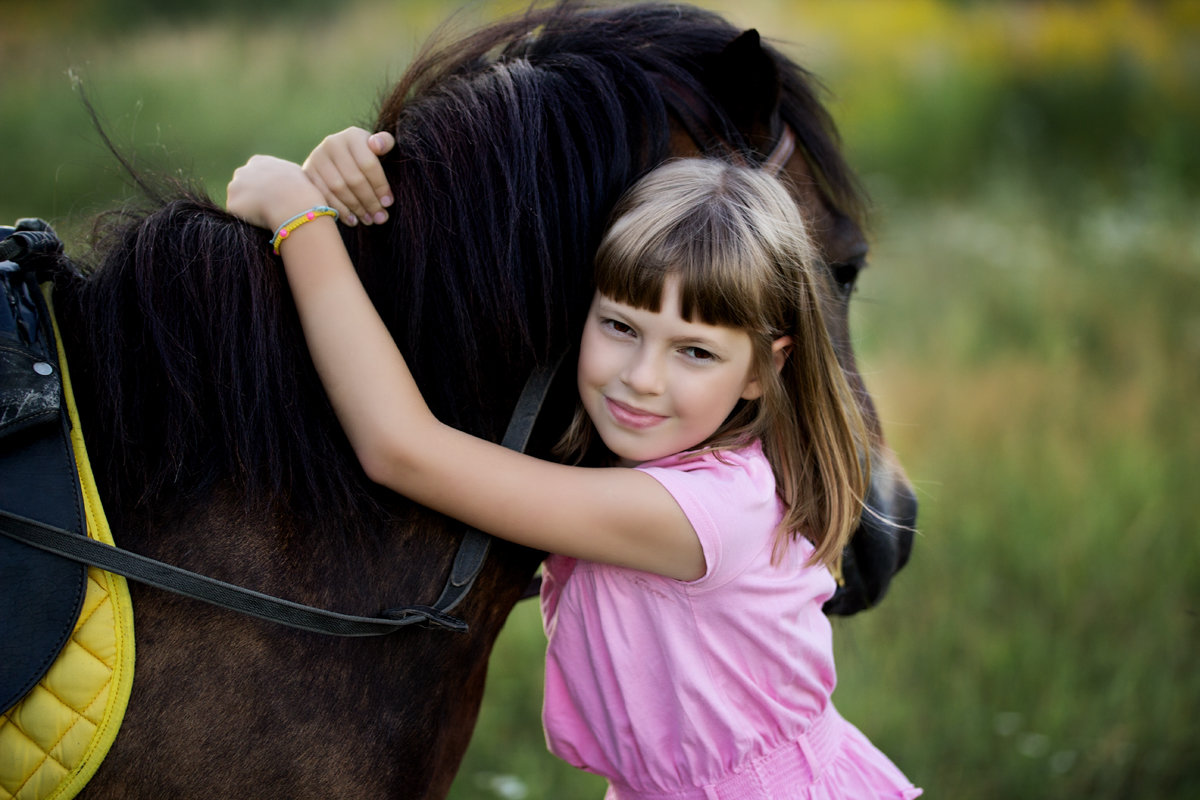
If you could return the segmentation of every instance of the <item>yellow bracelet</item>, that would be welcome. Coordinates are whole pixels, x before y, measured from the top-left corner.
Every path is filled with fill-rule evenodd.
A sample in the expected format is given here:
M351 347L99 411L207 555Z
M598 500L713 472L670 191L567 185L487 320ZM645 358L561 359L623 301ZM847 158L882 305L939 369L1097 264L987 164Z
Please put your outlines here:
M338 215L336 210L327 206L316 206L290 219L277 229L272 240L272 246L275 254L279 254L282 241L288 237L295 229L321 216L333 216L336 222Z

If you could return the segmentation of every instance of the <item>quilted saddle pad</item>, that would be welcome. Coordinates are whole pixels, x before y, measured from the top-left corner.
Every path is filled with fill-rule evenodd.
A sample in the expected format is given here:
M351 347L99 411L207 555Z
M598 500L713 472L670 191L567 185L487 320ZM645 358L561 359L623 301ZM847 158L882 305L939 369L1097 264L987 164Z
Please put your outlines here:
M117 735L132 688L134 669L133 612L125 578L90 566L82 610L71 637L43 679L19 702L0 717L0 800L67 800L74 797L93 776ZM72 428L71 437L81 483L89 537L113 545L84 445L60 336L59 361ZM47 302L53 306L47 289Z

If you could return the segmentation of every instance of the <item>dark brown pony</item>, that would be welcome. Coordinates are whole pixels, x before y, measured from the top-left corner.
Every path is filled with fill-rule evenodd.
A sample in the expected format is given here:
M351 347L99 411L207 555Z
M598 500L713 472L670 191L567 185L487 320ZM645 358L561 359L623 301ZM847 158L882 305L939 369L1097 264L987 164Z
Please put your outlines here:
M871 508L847 558L847 588L831 602L830 613L852 613L877 601L908 553L915 510L911 489L884 443L850 351L845 306L866 254L859 193L808 75L773 49L711 14L684 6L639 6L594 10L569 4L506 21L424 53L384 103L376 125L398 137L386 165L398 208L389 225L345 230L347 247L435 412L448 423L498 440L527 373L575 342L590 295L590 258L613 201L634 179L668 156L718 152L757 162L776 152L840 287L831 332L873 427ZM462 526L368 483L350 452L312 368L278 261L272 258L263 233L232 218L196 191L159 190L142 178L147 208L109 217L92 265L58 264L56 303L92 459L118 545L215 577L308 604L366 616L395 605L432 602L444 581ZM493 639L536 568L542 554L497 542L470 597L456 610L471 626L468 634L414 627L383 638L339 639L296 631L133 584L138 670L121 735L83 796L91 798L238 797L442 797L447 792L475 724ZM532 443L544 455L573 406L570 374L557 383Z

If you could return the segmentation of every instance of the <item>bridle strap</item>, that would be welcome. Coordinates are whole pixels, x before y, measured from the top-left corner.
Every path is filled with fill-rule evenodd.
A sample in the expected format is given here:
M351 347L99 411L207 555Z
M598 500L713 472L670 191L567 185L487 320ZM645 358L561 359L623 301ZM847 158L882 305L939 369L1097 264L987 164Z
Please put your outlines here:
M535 368L528 379L517 402L501 445L518 452L524 452L542 406L564 355L560 355L551 364ZM470 590L486 559L492 537L476 529L469 529L464 535L455 558L449 579L434 606L439 612L448 612L457 606Z
M789 124L783 123L780 137L772 151L760 166L773 175L779 174L795 152L795 133Z

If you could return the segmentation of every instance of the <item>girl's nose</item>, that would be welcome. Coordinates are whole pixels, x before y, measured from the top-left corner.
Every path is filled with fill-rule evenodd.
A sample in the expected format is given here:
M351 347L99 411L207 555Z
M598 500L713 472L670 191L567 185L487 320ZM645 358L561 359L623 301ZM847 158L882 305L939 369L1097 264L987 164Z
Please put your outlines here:
M622 375L623 382L638 394L647 395L657 395L663 392L664 386L663 369L658 357L648 348L639 348L630 356Z

